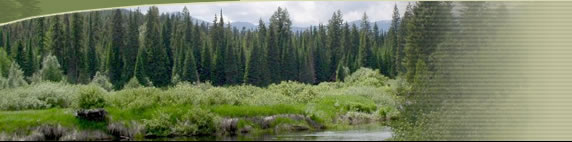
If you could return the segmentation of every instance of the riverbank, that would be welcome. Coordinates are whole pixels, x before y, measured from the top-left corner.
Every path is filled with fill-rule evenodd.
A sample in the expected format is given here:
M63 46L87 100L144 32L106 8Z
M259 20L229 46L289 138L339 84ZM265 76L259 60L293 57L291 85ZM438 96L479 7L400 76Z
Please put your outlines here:
M216 87L206 83L195 84L183 83L167 88L137 87L115 91L108 91L97 85L73 85L49 82L0 91L4 99L0 103L0 140L106 140L129 139L135 140L177 137L193 137L232 136L266 134L276 134L299 131L313 131L342 129L358 125L391 121L393 119L399 119L398 107L402 101L399 93L406 87L399 85L397 81L389 79L372 70L360 69L343 81L322 83L318 85L311 85L294 82L284 82L263 88L248 85ZM105 110L105 119L101 121L88 120L76 117L76 112L86 106L99 106Z

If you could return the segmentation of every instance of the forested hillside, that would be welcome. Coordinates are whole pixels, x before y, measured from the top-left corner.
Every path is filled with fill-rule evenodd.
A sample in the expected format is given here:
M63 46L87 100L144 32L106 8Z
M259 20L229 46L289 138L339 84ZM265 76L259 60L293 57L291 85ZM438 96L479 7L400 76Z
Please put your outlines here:
M34 138L44 127L58 129L62 127L80 131L93 130L120 138L116 132L125 130L129 137L190 136L251 130L272 131L299 128L316 130L372 122L383 122L392 127L392 140L450 140L479 138L491 132L481 127L497 128L495 123L486 123L505 112L490 113L495 103L503 101L490 96L497 96L508 90L497 86L495 80L514 73L494 63L508 63L515 60L504 57L516 50L500 50L509 46L505 41L511 27L505 24L510 15L503 3L483 2L431 2L423 1L409 4L401 17L395 5L390 27L386 32L376 25L371 25L366 14L358 25L343 20L342 11L335 11L326 25L317 25L301 31L294 30L287 8L277 8L267 23L261 19L256 29L236 29L223 17L224 11L215 14L212 23L198 22L190 16L190 8L177 13L160 13L156 6L144 11L117 10L77 13L32 19L0 27L0 97L0 122L0 129L14 134L5 138L0 132L0 139ZM86 109L104 109L109 112L106 121L89 121L68 112L80 112ZM56 140L69 140L62 136L45 138ZM266 118L272 122L257 122Z
M392 78L405 71L403 65L406 29L402 27L412 18L412 7L408 6L405 16L401 18L395 6L392 24L389 31L382 32L375 24L371 25L365 12L358 26L343 20L341 11L334 12L327 25L317 25L301 31L292 30L292 22L287 9L278 8L266 24L261 19L257 29L238 29L232 26L222 18L224 10L214 16L212 23L198 22L188 14L193 10L185 9L177 13L160 13L157 7L153 7L146 11L115 10L78 13L38 18L0 27L2 60L0 67L4 78L9 78L11 61L20 66L27 84L37 80L50 80L41 76L46 65L42 64L49 56L55 56L58 64L65 81L75 84L85 84L91 82L97 73L109 78L115 89L121 89L128 82L133 79L144 85L160 87L169 86L181 81L196 82L210 82L216 85L235 85L243 83L264 86L286 80L315 84L326 81L342 80L346 76L360 67L380 69L383 74Z

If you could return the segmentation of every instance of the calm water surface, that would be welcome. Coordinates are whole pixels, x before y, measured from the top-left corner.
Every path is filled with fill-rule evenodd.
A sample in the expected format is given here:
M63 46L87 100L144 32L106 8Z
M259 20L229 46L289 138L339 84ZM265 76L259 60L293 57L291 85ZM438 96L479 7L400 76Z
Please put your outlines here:
M354 128L347 130L337 130L315 131L296 132L292 133L282 134L270 134L252 135L238 136L216 137L185 137L162 139L152 139L155 140L179 141L181 140L190 141L194 140L207 141L211 140L228 141L242 141L246 140L251 141L313 141L382 141L392 137L392 132L391 127L379 126L377 127L372 127Z

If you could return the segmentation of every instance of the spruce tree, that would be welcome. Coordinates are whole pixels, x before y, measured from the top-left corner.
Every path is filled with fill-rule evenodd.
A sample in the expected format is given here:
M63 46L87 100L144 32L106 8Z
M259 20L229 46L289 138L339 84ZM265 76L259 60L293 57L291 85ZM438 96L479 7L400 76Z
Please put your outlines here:
M83 16L79 13L74 13L72 16L73 20L71 21L73 22L70 30L72 30L71 33L70 45L67 49L67 57L69 57L68 62L68 69L67 74L69 79L71 83L78 83L82 81L81 77L79 76L84 73L82 71L85 67L85 58L84 58L82 50L84 50L84 38L83 40L84 34L84 30L83 32L84 27L83 20L84 22ZM83 81L85 82L90 81L84 77Z
M0 48L3 48L5 46L4 41L4 35L2 30L0 27Z
M37 70L35 54L34 55L33 49L31 44L31 40L29 40L29 42L25 51L26 52L24 64L25 68L23 68L24 74L26 76L32 76L33 73Z
M330 67L328 75L329 77L328 81L333 81L335 77L335 72L339 65L342 54L343 51L341 50L342 42L341 44L342 38L342 27L343 21L342 17L343 17L340 10L339 10L335 12L334 13L329 21L328 26L327 34L328 36L327 41L328 39L328 45L327 50L331 51L330 56L330 60L331 62L329 67Z
M88 40L86 60L87 60L87 67L88 75L90 80L95 74L98 69L99 65L99 58L97 54L96 46L99 39L97 35L100 31L98 26L100 21L99 18L99 12L95 11L97 12L90 13L89 17L88 32Z
M60 20L60 17L62 16L54 16L52 20L53 22L51 37L52 40L51 45L52 54L56 57L57 57L59 63L63 63L64 61L64 54L65 38L64 36L65 32L63 26L63 25Z
M224 22L223 17L221 11L220 19L217 19L215 15L215 21L212 28L212 31L211 44L214 50L215 54L215 61L213 73L213 84L216 85L224 85L226 81L225 68L225 61L224 57L226 54L226 41L224 35ZM216 21L219 20L218 23Z
M186 56L184 61L183 64L182 80L192 82L197 82L199 81L199 77L196 66L195 58L192 50L188 50L186 53Z
M159 87L163 87L168 85L171 81L171 68L169 65L169 57L166 50L163 46L163 43L161 35L161 29L159 18L159 11L157 7L151 7L147 14L147 19L144 45L146 50L148 51L147 62L145 62L145 71L146 75L155 86Z
M121 52L121 48L125 46L123 38L125 37L124 34L123 17L121 12L122 11L118 9L113 11L112 23L113 23L112 29L112 33L111 46L109 49L107 59L108 68L108 72L107 74L109 77L110 81L113 85L114 90L115 89L120 89L122 86L122 79L121 75L122 75L123 64Z
M270 82L270 77L268 71L268 67L266 61L265 49L266 47L265 42L264 42L266 38L266 27L263 21L260 18L258 28L258 33L255 40L256 42L252 48L250 52L250 56L247 64L246 75L246 83L247 83L260 86L264 86L269 84Z
M9 30L6 35L6 39L5 43L6 41L5 45L6 51L9 56L12 56L12 49L10 35L11 37Z
M21 67L25 68L22 70L28 70L28 67L26 63L26 57L25 48L23 42L24 41L18 41L16 48L16 51L14 57L15 62L19 65L19 69Z
M127 40L125 44L125 48L123 48L123 59L122 82L126 82L130 79L133 78L137 57L138 52L140 44L139 41L139 26L138 21L141 19L139 18L140 12L138 8L134 13L130 14L128 20L127 35L129 36L126 36Z

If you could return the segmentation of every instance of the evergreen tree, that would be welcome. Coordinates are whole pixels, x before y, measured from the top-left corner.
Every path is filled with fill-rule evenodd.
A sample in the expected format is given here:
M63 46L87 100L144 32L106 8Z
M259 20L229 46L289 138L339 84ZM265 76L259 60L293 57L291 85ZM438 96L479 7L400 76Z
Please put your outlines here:
M210 47L208 46L206 46L207 41L203 41L203 46L201 53L202 57L201 62L201 67L199 70L200 75L200 79L205 81L209 80L210 81L214 81L211 79L215 77L211 76L213 75L213 66L212 68L213 62L213 55Z
M224 80L220 85L227 84L233 85L238 83L237 77L239 68L237 64L238 62L237 53L235 49L235 45L232 44L234 41L231 28L230 23L228 23L227 28L222 27L220 28L223 28L223 34L222 32L224 38L222 38L224 45L221 50L225 50L222 55L222 61ZM220 20L221 24L224 21ZM222 19L222 15L221 18Z
M268 67L266 61L265 49L266 47L265 42L264 42L266 38L266 27L263 21L260 19L259 21L257 39L253 40L256 41L250 52L250 57L247 64L246 83L262 86L268 85L270 82L270 75L268 72Z
M328 75L329 77L328 81L332 81L336 80L335 72L339 65L342 56L342 52L341 48L342 44L342 27L343 21L342 17L343 17L340 10L334 12L331 19L329 20L327 33L328 37L328 50L331 51L330 58L331 63L329 67L330 67Z
M195 58L192 50L188 50L185 57L182 76L182 80L187 81L193 82L197 82L199 81L199 77L198 72L196 66Z
M24 63L25 68L23 68L24 74L26 76L32 76L33 73L36 72L36 65L35 61L36 61L34 52L31 44L31 40L30 40L25 51L26 55Z
M169 70L166 72L172 72L172 68L174 59L172 54L173 54L172 50L173 50L171 46L171 42L173 27L172 19L170 14L166 14L165 17L166 19L162 29L161 30L162 41L163 45L162 46L164 49L168 58L166 59L168 59L166 63L169 68L166 68ZM186 54L186 52L183 52L183 54Z
M10 68L7 80L6 81L7 83L5 87L8 88L14 88L28 85L28 84L24 78L23 72L20 68L20 67L16 62L12 62L12 63L10 66Z
M139 41L139 26L138 21L141 19L139 18L140 12L138 8L134 13L130 14L128 19L127 36L128 34L127 39L125 46L125 48L123 48L123 59L122 82L126 82L134 76L134 73L137 57L138 52L140 44Z
M396 59L395 63L396 67L398 73L405 73L406 71L405 67L404 67L403 63L406 57L405 56L405 51L404 53L406 42L406 38L408 37L407 26L413 16L412 13L412 5L408 4L405 12L400 23L398 30L398 40L397 38L398 46L396 52Z
M166 50L163 46L163 41L162 41L159 17L159 11L157 7L151 7L147 14L147 21L146 26L145 39L144 44L148 54L147 59L145 63L145 74L155 86L160 87L166 86L170 83L171 79L171 68L169 65L169 57Z
M122 73L123 65L121 48L125 46L124 41L124 34L123 17L121 12L118 8L117 10L113 11L112 23L113 23L112 31L112 35L111 46L109 49L107 58L108 70L107 74L108 74L110 81L113 85L114 90L115 89L120 89L122 86L122 76L121 78Z
M23 42L24 41L18 41L16 48L16 51L14 57L15 62L20 66L17 68L23 67L24 69L22 70L29 70L27 65L26 62L26 57L25 48Z
M226 61L224 57L227 55L226 50L227 52L227 47L226 43L227 41L225 37L224 20L222 15L222 11L219 19L218 20L215 14L215 19L211 32L212 32L211 43L212 47L215 51L215 60L213 74L213 84L218 85L224 85L226 81L227 77L225 74L225 69ZM218 22L216 21L219 20Z
M360 34L359 46L358 61L358 66L363 67L375 67L375 60L372 49L371 36L372 34L369 19L368 21L368 17L364 12L362 19L360 27L361 27Z
M40 54L42 59L46 54L47 53L47 49L45 49L46 45L46 41L45 22L45 18L43 17L39 17L41 18L38 18L36 22L37 22L37 33L38 45L37 43L38 50L38 54ZM0 40L1 40L1 31L0 33ZM2 45L1 41L0 42L0 46Z
M3 77L7 77L7 76L9 72L10 64L12 63L11 59L3 48L0 48L0 74L4 75L5 76L0 76L0 78Z
M64 36L65 32L63 26L63 25L60 21L60 17L62 16L56 16L52 19L53 23L52 30L51 36L52 34L51 40L52 38L51 46L52 54L56 57L57 57L59 63L63 63L64 61L64 54L65 38Z
M69 79L71 83L78 83L83 80L81 78L80 80L80 75L85 66L84 62L85 64L84 58L82 50L84 49L83 39L84 35L83 28L84 30L83 23L84 20L82 15L78 13L74 13L72 16L73 20L73 24L71 26L71 34L70 45L67 49L67 54L73 56L66 56L69 58L68 61L68 68L67 74ZM86 82L89 80L85 78L84 77L83 81Z
M0 27L0 48L4 47L5 46L4 41L4 35L2 30Z
M99 27L98 27L100 23L99 12L95 11L97 12L90 13L89 17L88 34L88 38L87 53L86 57L87 63L86 67L88 72L87 71L90 80L95 74L98 69L99 65L99 58L97 54L96 47L97 41L101 39L97 36L98 32L100 32Z
M406 39L406 46L405 50L406 58L406 66L407 70L406 79L408 82L412 83L417 73L416 72L417 61L424 61L424 64L427 64L427 70L431 71L431 66L430 57L440 43L444 41L443 38L444 33L447 32L451 22L452 12L451 14L452 7L449 2L418 2L413 9L413 18L407 23L407 32L409 33Z
M52 55L48 54L43 61L42 65L42 69L39 72L41 76L42 80L56 82L62 81L64 77L63 73L56 57Z
M11 37L9 30L6 35L6 39L5 43L6 41L5 45L6 51L9 56L12 56L12 50L10 35Z

